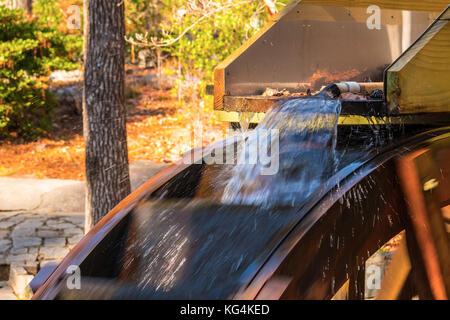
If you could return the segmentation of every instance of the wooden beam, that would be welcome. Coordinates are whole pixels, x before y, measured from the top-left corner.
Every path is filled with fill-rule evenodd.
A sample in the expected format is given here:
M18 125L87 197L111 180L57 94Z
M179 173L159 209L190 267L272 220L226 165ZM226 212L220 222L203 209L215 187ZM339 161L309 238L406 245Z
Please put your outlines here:
M398 175L408 208L410 224L412 226L413 242L417 244L420 252L420 261L415 261L422 265L427 278L432 297L435 299L444 300L448 299L450 291L450 259L447 234L444 228L444 222L437 198L438 193L435 189L439 186L433 185L427 186L427 181L438 180L439 170L432 164L434 163L430 150L424 149L413 153L398 160Z
M447 9L444 13L445 14L441 15L439 19L442 20L449 20L450 18L450 10Z
M223 96L223 106L222 110L229 112L233 111L240 112L266 112L278 104L281 101L286 100L290 97L276 97L254 96L241 96L243 97L235 96Z
M406 237L401 239L399 247L395 253L386 272L382 282L381 288L375 300L396 300L400 295L405 284L409 274L411 270L411 262L409 257Z
M386 98L391 112L404 114L408 113L445 112L450 110L450 21L442 18L450 15L450 8L447 8L446 12L437 20L432 25L393 65L389 67L386 74L387 92Z
M214 70L214 103L215 109L219 110L223 110L223 98L225 94L225 69L223 68L219 68L219 67Z
M450 112L446 113L440 113L418 114L410 115L392 116L388 117L384 116L380 117L356 115L341 115L337 124L346 126L361 125L424 125L424 124L436 126L443 126L448 125L448 119L450 119ZM218 121L229 122L234 122L238 123L241 119L240 112L234 111L230 111L216 110L215 113ZM250 119L250 123L255 124L260 123L265 116L265 112L254 112L252 118Z
M407 10L416 11L436 11L440 12L446 8L449 4L448 0L303 0L302 3L310 3L322 5L333 6L363 7L367 7L372 5L376 5L383 9Z

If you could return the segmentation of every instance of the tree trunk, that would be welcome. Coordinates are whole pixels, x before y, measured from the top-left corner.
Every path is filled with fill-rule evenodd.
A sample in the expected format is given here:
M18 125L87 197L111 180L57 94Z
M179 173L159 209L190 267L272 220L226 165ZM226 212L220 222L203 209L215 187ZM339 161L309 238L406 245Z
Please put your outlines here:
M86 219L86 229L88 230L130 193L130 186L127 143L125 93L124 89L125 71L125 43L124 0L84 0L85 20L85 54L83 108L84 137L86 146L86 174L87 184Z
M2 4L11 9L16 9L18 8L27 10L28 14L31 14L32 8L32 0L0 0L0 5Z
M26 0L26 7L29 15L33 14L32 13L33 0Z

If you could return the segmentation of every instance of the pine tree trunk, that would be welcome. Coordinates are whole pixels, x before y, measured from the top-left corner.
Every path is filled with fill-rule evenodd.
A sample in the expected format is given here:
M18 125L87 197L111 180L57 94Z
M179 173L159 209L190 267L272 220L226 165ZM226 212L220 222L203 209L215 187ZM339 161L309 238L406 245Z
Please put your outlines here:
M125 93L124 87L125 73L125 45L124 0L84 0L85 18L85 53L83 111L84 134L86 149L86 177L87 181L86 226L87 231L124 198L130 193L130 186L127 143Z

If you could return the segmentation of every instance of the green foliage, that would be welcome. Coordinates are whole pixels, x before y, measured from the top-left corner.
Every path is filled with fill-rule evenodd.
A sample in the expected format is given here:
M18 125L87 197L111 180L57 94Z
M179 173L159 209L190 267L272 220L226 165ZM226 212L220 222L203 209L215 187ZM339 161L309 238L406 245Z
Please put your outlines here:
M129 35L133 36L136 34L143 34L147 33L151 36L155 36L158 32L159 24L163 17L164 8L162 7L162 3L158 0L128 0L126 3L126 17L125 15L127 31Z
M35 0L33 4L33 14L36 18L40 25L44 25L49 27L53 29L58 29L61 25L63 18L58 2L55 0Z
M44 133L50 128L56 101L53 95L47 91L46 77L52 70L72 70L80 67L83 39L81 30L68 31L64 22L64 15L57 0L35 0L33 6L33 19L27 17L21 9L10 10L0 5L0 59L0 138L21 137L25 139L35 139Z
M49 44L43 54L43 66L49 70L73 70L80 67L83 47L83 41L82 30L67 30L64 16L58 0L35 0L33 4L33 12L39 31L37 35L39 39Z
M212 71L216 65L227 57L255 33L263 22L265 15L258 15L259 1L251 1L241 5L237 5L217 12L206 18L197 25L191 29L182 37L172 45L164 49L180 60L182 65L183 70L191 74L210 80L212 76ZM170 41L192 25L204 15L201 11L187 12L183 14L183 10L178 9L173 14L167 24L163 26L167 31L166 41ZM224 6L228 2L218 0L218 6ZM253 24L249 23L253 18Z
M53 96L45 90L46 84L40 79L51 69L53 54L58 51L57 44L49 35L49 30L45 28L40 28L39 24L26 18L24 13L21 9L10 10L3 6L0 6L0 56L0 138L15 137L19 136L28 139L34 139L50 128L53 108L55 104ZM52 48L53 44L57 48Z
M125 19L127 36L135 41L138 41L139 35L146 35L148 38L157 36L159 33L159 24L164 19L163 15L166 10L159 0L127 0L126 5ZM131 45L127 45L127 56L136 55L144 48L140 47L133 47L134 52L132 53Z

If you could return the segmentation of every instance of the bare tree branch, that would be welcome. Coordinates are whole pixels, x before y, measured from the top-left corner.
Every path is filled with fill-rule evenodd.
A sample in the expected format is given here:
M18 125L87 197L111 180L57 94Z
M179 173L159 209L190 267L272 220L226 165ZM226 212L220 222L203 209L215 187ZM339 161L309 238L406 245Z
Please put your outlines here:
M170 46L177 42L191 30L203 21L213 15L225 10L254 2L254 0L248 0L242 1L235 3L230 3L226 5L222 6L218 6L216 2L208 0L204 1L200 1L201 9L196 2L189 2L188 7L190 12L203 12L206 10L208 11L205 13L192 24L181 32L176 38L169 40L158 42L155 37L150 38L150 43L147 39L148 35L146 32L145 36L141 35L136 35L137 41L131 37L125 38L126 41L136 46L141 47L163 47ZM162 30L163 35L169 36L169 32ZM269 2L274 5L276 2L269 0L264 0ZM213 9L207 9L213 6Z

